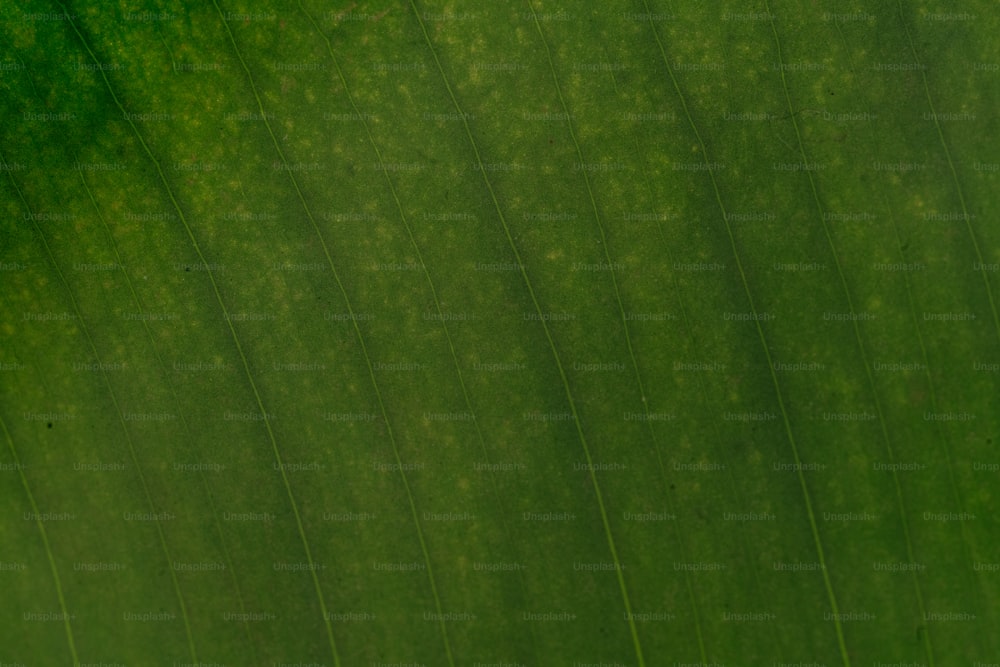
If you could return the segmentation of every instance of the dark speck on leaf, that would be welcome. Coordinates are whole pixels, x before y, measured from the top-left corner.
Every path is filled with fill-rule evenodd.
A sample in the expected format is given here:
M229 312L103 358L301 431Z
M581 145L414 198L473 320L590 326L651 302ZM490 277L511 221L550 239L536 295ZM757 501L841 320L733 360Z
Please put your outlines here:
M53 429L53 423L49 422L48 424L47 422L47 428L51 429L52 427Z

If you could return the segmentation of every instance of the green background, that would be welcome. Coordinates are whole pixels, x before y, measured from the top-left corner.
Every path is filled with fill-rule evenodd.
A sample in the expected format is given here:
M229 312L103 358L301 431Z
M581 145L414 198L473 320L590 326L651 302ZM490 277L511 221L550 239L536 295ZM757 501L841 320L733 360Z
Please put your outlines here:
M1000 341L997 204L1000 26L993 3L819 1L540 3L300 2L5 3L0 18L0 438L0 664L452 665L967 665L1000 662L996 443Z

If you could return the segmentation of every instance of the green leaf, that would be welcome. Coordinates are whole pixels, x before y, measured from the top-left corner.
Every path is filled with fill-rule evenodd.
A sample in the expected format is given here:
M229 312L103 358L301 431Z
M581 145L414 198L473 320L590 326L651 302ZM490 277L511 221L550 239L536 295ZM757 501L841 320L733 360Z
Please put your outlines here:
M2 9L0 295L0 664L453 665L987 664L998 660L998 609L996 402L1000 355L997 206L998 24L987 2L845 5L825 2L540 4L369 2L70 4L31 1Z

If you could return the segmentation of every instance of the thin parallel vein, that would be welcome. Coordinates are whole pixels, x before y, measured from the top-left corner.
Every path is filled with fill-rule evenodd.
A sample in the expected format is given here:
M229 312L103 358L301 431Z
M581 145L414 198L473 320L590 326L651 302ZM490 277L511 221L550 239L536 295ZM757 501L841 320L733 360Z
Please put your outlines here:
M448 345L467 409L471 414L475 414L447 322L443 316L443 312L434 282L424 260L388 169L382 169L389 191L427 281ZM380 167L384 167L385 161L371 130L371 126L357 104L329 38L302 4L301 0L297 0L300 9L324 41L350 106L361 122L369 142ZM514 549L513 531L507 519L496 478L496 473L491 470L489 474L494 495L508 544ZM479 420L475 418L473 422L486 464L491 466L491 460ZM523 593L527 590L524 580L524 573L519 569L517 573ZM533 626L532 635L536 632Z
M51 575L52 575L64 623L63 624L70 652L74 665L80 664L77 652L70 616L66 603L61 580L54 556L41 515L22 465L13 440L4 420L0 415L0 426L18 471L21 482L35 518L35 523L40 535L44 548Z
M671 292L676 295L688 341L692 348L697 344L694 327L675 271L671 271ZM746 528L738 531L745 562L750 563L754 579L754 584L758 599L765 599L756 562L746 539ZM657 201L652 185L646 160L637 136L633 132L633 138L636 148L636 153L643 169L644 182L651 202ZM743 508L747 505L740 496L736 479L731 466L726 466L729 482L728 486L735 501L735 506ZM656 223L667 257L668 262L672 268L675 260L661 222L657 217ZM696 373L701 405L709 405L711 401L701 373ZM717 420L709 420L718 447L722 446L724 440ZM778 651L778 661L782 662L781 643L778 639L776 624L770 624L772 640ZM691 592L692 605L697 615L696 599ZM699 638L702 630L698 627ZM703 657L703 663L708 663Z
M683 576L695 622L696 636L702 664L708 664L708 658L698 605L690 572L685 570ZM652 421L649 417L648 403L645 397L645 392L640 386L643 398L643 408L650 437L656 451L658 464L666 487L665 492L671 514L676 514L672 497L669 491L668 477ZM674 532L680 548L680 552L684 554L689 553L682 532L675 524ZM687 318L676 280L672 272L673 293L678 295L678 299L686 326L690 326ZM655 201L649 181L648 171L643 170L645 183L651 197L650 201ZM634 135L637 155L644 166L644 161L637 139ZM668 257L668 262L673 265L672 255L666 242L665 247ZM657 224L662 238L663 232L658 219ZM637 378L639 374L638 367L633 358Z
M155 515L158 508L152 498L145 475L139 463L130 431L127 426L122 408L108 376L81 309L72 290L53 253L46 237L36 219L32 215L32 225L41 241L51 265L67 295L72 305L74 313L92 354L101 369L101 375L123 432L132 463L135 467L146 502ZM159 541L165 556L174 591L179 603L189 651L194 662L198 662L198 658L186 605L178 580L172 566L173 560L170 553L161 521L154 521ZM8 171L14 188L26 211L32 213L31 208L13 177L12 173ZM0 163L6 161L0 153Z
M666 70L682 106L685 116L698 143L702 158L705 162L716 202L719 207L726 232L747 301L754 316L753 321L758 338L765 356L771 381L782 417L783 426L791 448L797 471L797 476L803 496L808 521L820 564L824 585L833 615L835 633L841 659L845 667L850 667L851 663L844 637L839 608L825 561L825 555L807 483L802 468L798 445L791 426L780 384L775 371L769 346L757 314L757 310L728 215L714 171L711 167L705 144L688 107L686 98L671 68L661 39L654 23L650 19L650 26ZM652 16L647 0L642 0L646 15Z
M535 24L546 54L555 89L566 118L568 130L578 159L581 165L585 164L581 147L575 131L568 105L565 101L548 44L532 5L528 2L529 7L535 20ZM640 374L619 284L617 277L617 271L613 269L609 272L618 310L623 326L624 336L644 409L648 413L645 388ZM581 169L591 208L600 235L603 252L609 266L613 266L608 245L607 236L601 214L598 207L587 169Z
M890 463L895 463L896 459L887 427L881 401L858 320L852 318L852 328L876 411L881 434ZM855 312L853 300L836 246L831 233L816 181L811 170L805 170L812 195L828 245L832 254L838 277L851 313ZM892 475L894 490L904 536L906 552L909 562L915 562L913 546L909 528L908 515L898 473L893 465ZM785 73L785 68L781 66L780 71L782 86L795 134L799 154L804 164L808 164L808 159L792 103ZM765 0L765 7L769 16L779 65L784 63L780 41L774 19L769 6L769 0ZM926 618L926 608L919 579L913 571L912 578L921 618ZM934 652L929 632L923 632L924 646L930 666L934 667Z
M117 243L92 190L86 180L84 173L81 169L79 175L93 207L101 222L110 246L114 252L117 263L120 268L138 312L145 312L145 308L126 269ZM198 474L209 501L209 506L227 565L235 588L242 613L247 614L243 595L228 547L222 530L211 489L205 477L205 473L199 467ZM157 347L147 320L143 317L142 324L173 400L174 404L180 407L180 402L178 394ZM197 439L185 415L185 411L178 409L178 413L187 436L187 442L194 443ZM255 663L257 662L256 645L250 632L249 621L244 619L243 625L247 636L247 640L253 654Z
M997 337L1000 339L1000 316L988 277L984 258L977 238L972 226L964 192L959 179L952 155L936 112L926 73L918 56L912 35L905 17L902 1L898 0L899 17L908 41L915 62L918 66L925 95L934 120L934 126L947 160L949 169L961 206L966 229L980 267L980 273L989 303Z
M629 621L632 639L640 667L645 667L645 662L635 626L633 614L604 500L597 478L590 449L583 430L576 405L563 364L546 320L542 315L542 309L513 238L492 184L487 175L478 146L469 126L468 119L458 102L431 41L424 22L414 0L410 0L410 5L453 105L458 113L467 137L474 152L479 169L511 250L517 261L520 273L539 319L557 368L577 433L585 455L601 518L604 532L615 567L615 571Z
M606 231L587 169L581 168L591 208L600 236L602 249L608 266L619 315L623 327L624 337L636 383L641 399L643 412L646 417L645 422L651 442L655 451L661 474L666 484L667 476L661 451L652 422L649 418L649 406L631 335L617 274L611 259ZM585 165L582 149L578 140L568 105L563 94L549 45L531 1L528 5L545 52L554 87L567 121L567 128L580 164ZM701 622L695 606L696 631L702 663L708 663ZM635 621L629 616L630 630L638 654L642 655ZM692 604L694 604L694 594L689 572L685 571L684 578ZM673 514L673 500L665 487L667 501ZM677 537L683 553L687 553L683 540L678 531ZM625 594L624 580L621 576L620 583Z
M939 412L937 396L926 345L922 332L912 285L906 271L902 271L902 276L923 365L923 372L928 389L932 411ZM963 510L966 505L962 495L960 486L955 479L955 459L952 440L946 437L941 423L935 420L934 427L941 442L947 459L949 482L956 506ZM885 189L878 188L888 213L898 255L903 263L907 262L897 218ZM868 119L866 124L870 131L870 140L876 155L880 155L879 142L879 134L875 129L872 114L867 102L867 98L858 90L858 98L864 100ZM973 562L970 547L972 542L965 521L959 521L959 528L962 538L962 548L968 563ZM975 584L971 568L966 568L966 578L970 590L976 591L976 599L980 618L986 617L982 614L981 588ZM834 22L848 58L851 52L840 22ZM911 574L914 579L918 578L918 573L914 570ZM929 633L930 628L926 627L925 632Z
M248 66L240 51L233 34L217 0L213 0L235 54L247 77L259 111L277 153L287 173L310 224L319 241L348 311L358 341L364 357L373 389L375 393L407 496L409 506L424 559L439 621L439 625L449 664L454 667L454 659L445 621L437 584L426 541L416 507L416 502L408 478L405 473L396 437L389 418L384 399L375 374L372 360L356 317L353 306L324 238L299 184L288 164L287 160L268 119L261 97ZM331 644L333 640L331 626L323 604L324 608L324 616ZM318 577L311 567L318 594L319 590ZM339 657L334 648L335 660L339 666Z
M177 70L176 64L173 53L166 41L163 39L162 35L158 34L158 36L162 44L163 44L169 55L171 60L172 70L176 72Z
M924 376L928 386L932 410L938 412L936 392L930 370L928 354L915 310L915 302L909 281L904 272L903 278L913 323L921 353L924 369ZM942 426L935 422L934 427L944 445L947 462L949 481L951 489L959 507L965 507L954 475L954 459L950 441L942 432ZM884 203L888 211L897 251L905 263L905 256L896 218L887 197L883 194ZM970 542L964 521L959 521L959 528L962 538L962 546L967 562L972 562L969 547ZM934 661L931 645L931 625L925 625L923 635L928 656L929 664L933 667ZM910 576L919 595L919 573L913 569ZM907 530L907 553L910 563L915 561ZM894 468L892 474L897 487L899 488L898 474ZM975 590L979 589L971 583L971 575L969 575L970 587ZM891 450L889 451L890 461L894 461ZM922 599L920 612L924 611ZM875 138L872 143L878 143Z
M304 547L313 581L323 614L328 637L336 666L339 667L339 658L333 638L331 626L309 546L298 509L277 447L277 443L259 391L249 367L249 363L224 302L213 272L208 269L206 272L239 356L246 376L263 419L273 453L279 464L279 471L291 504L297 527ZM135 124L126 112L107 76L105 70L98 68L112 98L136 136L144 152L151 161L192 245L202 264L209 265L180 205L158 161ZM96 64L100 62L76 24L75 19L71 17L66 20L73 29L91 58ZM59 2L67 16L71 16L63 3ZM171 576L176 580L175 575L171 567Z

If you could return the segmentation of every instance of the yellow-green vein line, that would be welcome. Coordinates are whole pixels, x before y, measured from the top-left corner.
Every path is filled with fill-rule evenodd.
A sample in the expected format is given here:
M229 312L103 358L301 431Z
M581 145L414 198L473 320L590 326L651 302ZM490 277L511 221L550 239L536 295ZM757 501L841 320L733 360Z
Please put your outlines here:
M296 502L290 486L284 466L280 465L281 461L275 437L258 389L249 367L249 363L235 330L212 271L208 269L207 274L218 302L223 311L224 317L240 358L260 412L265 416L263 421L269 437L272 450L279 464L279 470L289 498L310 567L313 581L323 614L328 637L337 667L339 667L339 660L332 634L332 629L319 585L310 550ZM111 96L135 134L144 151L153 164L169 198L181 221L187 235L201 262L207 266L208 264L183 211L159 163L132 119L127 114L104 70L99 69ZM68 22L77 34L81 42L95 63L100 63L77 26L74 19L70 18Z
M217 1L213 0L236 55L249 81L252 92L276 151L293 185L299 200L320 243L349 313L351 321L364 356L373 388L377 398L393 451L407 495L408 501L420 544L427 567L428 576L439 620L439 625L447 654L449 665L454 666L454 660L445 622L437 585L434 575L429 552L417 512L415 499L403 466L398 446L375 374L373 364L350 300L324 238L306 201L300 186L292 171L288 167L287 160L274 133L263 106L263 102L248 66L239 49L231 30ZM326 616L324 602L324 614L328 629L330 624ZM313 570L313 576L319 586ZM330 637L332 643L332 631Z
M898 0L900 15L900 21L904 29L915 62L918 66L927 102L934 120L934 125L946 157L949 169L963 213L963 219L980 267L979 272L983 281L997 335L1000 339L1000 318L988 277L985 261L971 223L971 218L968 211L964 193L958 176L957 171L933 102L926 73L919 59L914 42L905 18L902 2Z
M714 172L710 167L707 171L711 182L714 196L720 209L724 225L745 294L752 313L756 332L766 358L769 373L782 416L783 425L795 460L798 479L803 496L807 516L821 568L824 584L833 615L835 634L842 662L847 667L851 664L845 641L837 602L825 561L825 556L808 488L802 468L796 440L792 430L779 383L774 369L770 351L757 311L729 219ZM678 96L689 124L698 142L703 160L710 166L705 144L688 107L686 99L667 59L666 52L655 25L650 20L650 26L669 77ZM647 0L642 0L647 15L651 15Z
M693 322L687 310L679 281L676 276L676 271L671 271L671 292L676 295L681 317L689 342L693 347L696 343ZM746 562L751 566L758 598L764 599L763 591L755 559L750 557L750 550L747 545L745 530L739 530L740 540ZM643 170L644 181L652 203L656 201L649 175L649 171L646 167L647 162L640 147L638 137L633 134L636 152ZM656 223L667 257L668 264L672 267L674 263L674 257L661 222L657 217ZM744 506L739 494L736 479L731 466L726 466L729 480L729 487L738 506ZM703 642L701 635L700 618L693 586L688 584L689 593L699 635L699 642ZM707 406L709 402L709 395L701 372L696 374L702 404ZM775 625L771 623L772 639L777 649L779 661L781 663L781 645L777 637ZM723 440L716 420L709 420L717 443L721 444ZM682 545L683 553L688 551L678 529L678 540ZM706 650L702 649L702 662L707 664ZM690 573L685 570L685 578ZM651 213L657 213L650 208Z
M442 327L447 340L466 406L470 413L475 414L447 322L443 316L443 312L434 282L426 265L388 170L381 168L398 213L413 247L428 283ZM334 52L329 38L302 4L301 0L298 1L300 9L324 41L350 106L361 122L380 167L384 166L385 162L365 115L361 111L352 94L340 63ZM514 548L513 532L503 511L501 496L496 480L496 473L490 472L489 476L497 505L509 545ZM479 420L473 422L485 461L489 465L491 461ZM525 588L523 571L518 570L517 574L523 590Z
M890 462L894 462L895 458L879 396L858 320L852 319L852 327L876 411L882 437ZM820 219L820 223L829 246L850 313L855 313L853 300L833 238L828 224L816 181L811 170L805 170L811 193ZM908 560L913 563L915 560L903 494L897 471L893 468L892 476ZM795 133L799 154L804 164L808 164L808 159L791 98L784 67L780 67L780 76L782 87ZM769 16L779 65L784 62L781 46L775 22L769 6L769 1L765 0L765 7ZM921 618L925 617L925 605L919 581L913 572L913 582ZM924 647L931 667L934 667L934 654L929 632L923 633Z
M139 463L135 448L120 405L91 334L79 305L36 218L32 216L32 224L42 243L53 269L66 292L71 303L76 317L80 322L80 328L94 357L100 365L102 378L123 430L130 457L135 468L146 500L153 513L156 514L156 505L153 501L145 476ZM175 571L172 566L173 561L166 541L165 534L160 521L152 521L155 525L161 547L164 553L174 589L180 608L189 650L193 660L198 663L198 659L186 606ZM11 181L26 211L31 212L31 208L11 174ZM4 157L0 154L0 163Z
M101 222L120 269L139 312L145 312L145 307L139 296L124 264L118 245L94 194L81 170L79 175L90 200ZM246 607L234 565L222 530L211 489L203 471L199 468L198 475L209 501L209 506L231 577L235 588L241 611L246 614ZM180 408L180 401L174 383L171 379L157 347L147 319L143 318L142 325L149 339L151 348L163 373L174 403ZM178 410L189 444L197 441L183 410ZM256 645L251 634L248 617L244 616L243 624L247 637L247 641L257 663ZM75 161L80 162L79 157Z
M542 315L542 310L514 241L508 224L497 199L493 186L488 177L476 142L469 126L468 119L459 104L442 66L428 34L426 27L414 0L410 0L411 7L451 100L457 111L474 152L481 175L504 231L506 238L517 261L520 273L539 318L546 338L553 355L573 418L574 425L583 448L595 493L604 531L609 547L628 616L632 638L640 667L644 667L645 663L634 622L626 587L606 508L594 468L591 452L582 428L577 409L563 365L547 322Z
M632 368L639 391L647 429L656 454L661 474L666 482L667 476L652 422L649 418L649 405L636 356L615 267L610 255L607 236L601 214L598 207L587 169L581 169L591 207L601 239L601 244L606 261L611 270L609 271ZM567 128L575 150L578 161L581 165L585 164L581 146L578 140L568 105L565 100L552 57L551 50L531 1L528 4L538 33L546 53L549 69L560 104L567 120ZM694 613L697 639L702 662L708 662L699 614L695 608ZM629 618L631 634L637 649L637 653L641 654L637 629L629 614ZM694 595L689 573L685 572L684 578L689 596L694 606ZM619 573L619 581L625 600L626 608L631 610L625 587L623 574ZM667 499L673 513L673 503L669 491L665 489ZM683 543L678 532L678 540L684 552ZM615 75L612 70L612 81ZM617 92L617 81L615 87Z
M907 272L902 272L902 278L907 295L907 300L923 363L923 373L927 383L932 411L938 412L938 402L925 341L922 333L916 308L916 301ZM965 504L958 484L955 478L955 469L952 442L943 433L941 424L935 421L935 429L939 434L947 460L949 480L952 492L958 506L962 509ZM896 216L888 196L884 189L878 188L888 212L898 255L905 264L906 256ZM959 522L959 529L962 536L962 545L968 562L972 561L970 546L971 542L967 532L966 522ZM870 109L865 109L870 112L867 123L872 135L871 141L877 155L879 151L878 134L875 130ZM847 40L839 22L834 22L847 55L851 53ZM971 589L977 592L977 606L982 609L979 587L974 585L970 569L967 575ZM911 575L915 581L919 578L919 574L914 570ZM930 628L926 627L926 634L930 634Z
M57 596L63 618L63 623L70 652L74 665L78 665L79 661L69 614L66 604L60 576L44 525L38 508L13 441L5 422L0 415L0 427L3 431L7 443L19 473L20 479L35 518L35 522L41 537L51 573L53 577Z

